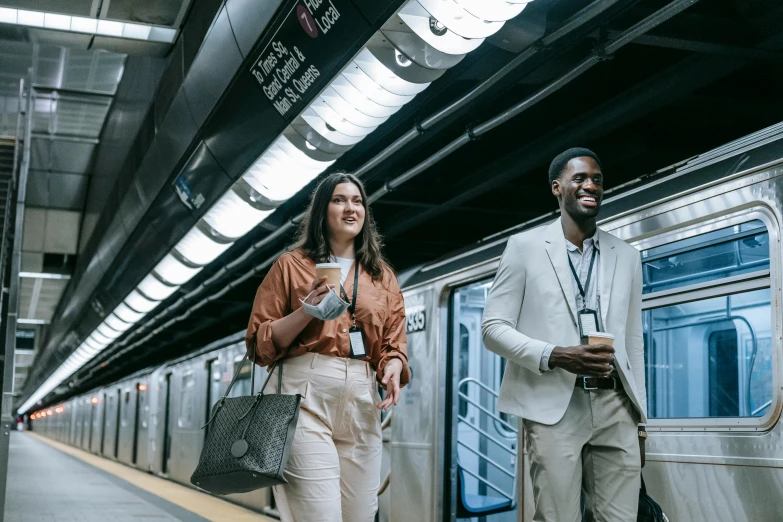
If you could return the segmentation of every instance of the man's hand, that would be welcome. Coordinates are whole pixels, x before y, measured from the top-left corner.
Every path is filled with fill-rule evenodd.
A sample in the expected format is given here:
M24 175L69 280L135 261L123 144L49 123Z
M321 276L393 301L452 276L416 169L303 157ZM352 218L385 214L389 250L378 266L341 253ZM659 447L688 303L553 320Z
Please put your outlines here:
M603 377L609 377L613 368L614 349L610 346L606 345L581 345L570 347L555 347L552 352L549 359L549 364L550 368L559 367L571 373L588 376Z

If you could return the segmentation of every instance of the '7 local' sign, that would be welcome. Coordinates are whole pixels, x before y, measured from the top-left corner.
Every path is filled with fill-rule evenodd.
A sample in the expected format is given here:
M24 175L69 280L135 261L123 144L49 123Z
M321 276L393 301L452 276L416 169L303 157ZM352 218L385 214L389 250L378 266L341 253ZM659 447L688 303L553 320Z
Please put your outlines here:
M251 72L278 113L289 121L302 111L307 101L313 97L325 77L355 40L367 29L367 23L349 0L302 0L292 7L251 68Z

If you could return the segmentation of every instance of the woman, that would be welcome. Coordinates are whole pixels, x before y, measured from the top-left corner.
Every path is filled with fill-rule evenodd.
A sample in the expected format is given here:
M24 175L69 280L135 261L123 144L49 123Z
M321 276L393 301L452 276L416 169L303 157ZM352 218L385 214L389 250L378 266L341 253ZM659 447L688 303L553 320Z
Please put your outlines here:
M382 258L380 240L369 211L364 187L355 176L336 172L322 181L315 191L294 249L277 259L257 291L246 339L249 352L255 345L257 365L265 366L283 358L282 393L303 395L296 433L285 473L288 483L273 490L283 522L372 521L376 512L381 463L382 443L379 412L398 402L401 387L411 380L407 363L404 302L395 275ZM339 262L343 289L326 285L326 278L315 279L316 263ZM387 397L379 401L376 379L386 388ZM267 389L276 389L279 372L275 370Z

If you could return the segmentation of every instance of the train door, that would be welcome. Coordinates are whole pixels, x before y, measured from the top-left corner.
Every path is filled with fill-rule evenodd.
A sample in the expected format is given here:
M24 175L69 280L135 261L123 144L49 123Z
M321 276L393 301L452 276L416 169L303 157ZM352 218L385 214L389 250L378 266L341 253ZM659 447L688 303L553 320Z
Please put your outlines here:
M167 373L165 376L163 391L164 409L163 440L161 456L161 471L163 475L168 474L168 464L171 452L171 379L172 373Z
M112 455L115 459L118 457L121 426L121 409L123 408L122 389L118 388L116 391L115 400L115 406L112 418L110 422L112 422L114 428L112 433L113 437L113 442Z
M88 417L88 424L85 426L88 433L88 439L86 448L88 451L92 451L94 426L96 411L97 397L90 400L89 414Z
M518 443L519 437L517 419L498 412L496 407L505 361L484 348L481 338L481 318L492 281L483 281L460 288L453 293L450 332L450 357L451 394L449 422L451 440L446 449L449 475L456 479L450 481L452 498L456 500L456 519L485 522L517 522L517 485Z
M138 458L138 443L139 439L138 436L139 432L140 404L141 387L144 386L140 383L137 383L133 401L133 430L131 456L131 464L135 466Z
M86 412L84 401L81 399L74 399L74 406L77 413L75 419L75 432L73 445L77 447L83 447L83 435L84 419Z
M220 369L219 358L211 359L206 362L207 382L207 388L206 405L205 418L208 419L210 418L213 405L218 400L220 392L221 378L222 374ZM203 431L205 440L209 428L208 426Z
M134 427L134 457L133 464L145 469L149 469L150 459L149 449L150 441L150 424L149 405L151 400L149 386L146 382L142 382L137 385L137 396L136 419ZM156 382L150 379L149 383Z
M77 436L79 420L79 415L81 408L81 406L78 400L73 400L70 404L71 411L69 427L68 440L68 444L72 445L76 445Z

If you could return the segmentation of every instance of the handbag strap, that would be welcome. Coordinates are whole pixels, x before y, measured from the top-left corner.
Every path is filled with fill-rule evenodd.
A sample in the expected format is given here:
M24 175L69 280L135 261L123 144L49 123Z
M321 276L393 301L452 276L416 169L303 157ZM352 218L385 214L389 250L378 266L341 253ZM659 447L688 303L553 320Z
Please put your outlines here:
M201 429L204 429L212 423L218 412L222 407L229 395L244 366L248 359L248 354L246 353L241 362L238 369L234 373L229 385L214 411L206 423ZM273 372L275 367L279 367L278 377L277 394L281 393L282 376L283 364L281 359L271 365L268 375L258 395L262 395ZM252 361L253 365L251 369L251 395L254 395L256 350L256 342L254 338L252 345L253 347L253 356Z

